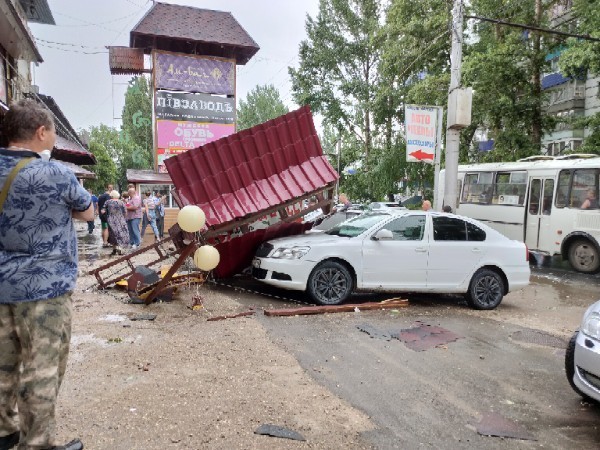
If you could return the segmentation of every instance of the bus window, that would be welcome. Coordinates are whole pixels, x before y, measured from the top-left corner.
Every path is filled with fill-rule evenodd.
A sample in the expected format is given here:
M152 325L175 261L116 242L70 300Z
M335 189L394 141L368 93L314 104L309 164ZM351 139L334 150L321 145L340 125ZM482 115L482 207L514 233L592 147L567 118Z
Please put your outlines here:
M542 207L542 213L545 215L550 215L552 208L552 200L554 188L554 180L550 179L546 179L544 182L543 202Z
M523 205L526 188L526 178L527 174L524 172L497 172L495 187L492 203L511 205Z
M479 172L477 173L470 173L465 175L464 180L463 190L461 198L461 203L468 203L487 204L491 202L493 190L493 176L492 172Z
M598 169L582 169L580 170L575 170L572 181L571 190L570 204L572 207L579 208L583 205L587 208L593 203L592 208L598 208L597 196L593 202L586 202L586 200L590 198L590 192L596 196L598 189Z
M558 182L556 198L556 202L555 204L557 208L563 208L567 205L567 201L571 176L571 170L562 170L559 175Z
M537 215L539 210L539 206L541 190L541 179L534 179L531 184L530 194L529 199L529 214Z

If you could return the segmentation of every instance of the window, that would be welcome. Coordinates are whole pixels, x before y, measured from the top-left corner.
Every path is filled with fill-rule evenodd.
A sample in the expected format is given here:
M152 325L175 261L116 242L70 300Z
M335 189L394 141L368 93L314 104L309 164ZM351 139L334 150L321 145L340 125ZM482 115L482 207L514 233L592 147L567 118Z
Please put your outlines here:
M537 215L539 210L540 199L541 189L541 179L534 179L531 184L529 199L529 213L533 215Z
M448 217L443 217L433 217L434 237L434 241L467 241L467 229L464 221L460 219Z
M552 200L554 188L554 180L550 179L546 179L544 182L543 196L542 213L545 215L550 215L552 208Z
M485 231L473 224L469 222L464 222L466 223L468 238L469 241L485 241L486 237L486 235Z
M155 194L160 193L165 199L165 207L177 207L177 205L172 198L170 192L173 187L172 185L164 184L139 184L139 192L142 198L144 198L144 193L147 191L153 192Z
M394 220L383 227L383 228L391 231L393 235L393 239L398 241L409 240L422 240L424 233L426 219L425 215L413 215L415 216L402 217Z
M567 200L569 196L569 189L572 171L568 170L562 170L559 174L555 205L558 208L564 208L567 204Z
M523 171L518 172L498 172L496 175L496 182L494 188L494 194L491 202L495 204L514 205L523 205L526 189L527 172Z
M598 187L599 169L582 169L580 170L575 170L572 179L570 199L570 206L577 208L581 208L583 204L586 209L594 209L598 208Z
M466 174L464 180L463 190L461 198L461 203L472 203L487 204L491 202L493 190L493 172L480 172L478 173L474 173Z

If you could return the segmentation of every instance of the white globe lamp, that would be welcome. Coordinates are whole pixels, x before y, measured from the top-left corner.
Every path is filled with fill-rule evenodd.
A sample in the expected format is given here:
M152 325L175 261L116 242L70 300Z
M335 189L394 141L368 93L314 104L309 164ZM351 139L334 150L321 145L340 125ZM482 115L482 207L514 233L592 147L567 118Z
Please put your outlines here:
M182 230L193 233L199 231L204 227L205 223L205 215L202 209L195 205L187 205L182 208L178 213L177 222Z
M218 251L215 247L208 245L204 245L197 249L193 257L195 265L199 268L204 271L209 271L215 268L219 264L220 260L220 255Z

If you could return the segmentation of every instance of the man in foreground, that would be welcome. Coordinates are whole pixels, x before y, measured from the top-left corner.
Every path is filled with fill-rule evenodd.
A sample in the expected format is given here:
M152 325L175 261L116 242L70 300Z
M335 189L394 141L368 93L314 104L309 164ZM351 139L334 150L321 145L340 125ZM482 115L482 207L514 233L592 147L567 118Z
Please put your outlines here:
M48 153L54 147L56 135L52 116L48 110L32 100L24 100L13 105L6 115L3 123L4 135L10 146L0 151L0 284L0 450L9 449L18 444L18 450L56 449L80 450L84 445L77 439L58 447L55 442L55 409L58 392L65 372L70 343L72 310L71 299L78 273L77 242L73 219L86 221L93 220L94 212L90 194L82 187L70 169L60 163L47 160Z

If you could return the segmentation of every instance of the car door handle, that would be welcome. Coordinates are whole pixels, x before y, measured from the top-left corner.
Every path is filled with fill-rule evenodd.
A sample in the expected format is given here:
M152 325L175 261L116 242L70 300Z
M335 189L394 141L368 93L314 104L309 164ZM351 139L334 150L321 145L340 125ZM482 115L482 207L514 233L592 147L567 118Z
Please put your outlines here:
M420 252L422 253L427 251L426 248L420 247L416 248L415 249L416 252Z
M474 253L479 253L481 252L480 248L473 248L472 251Z

